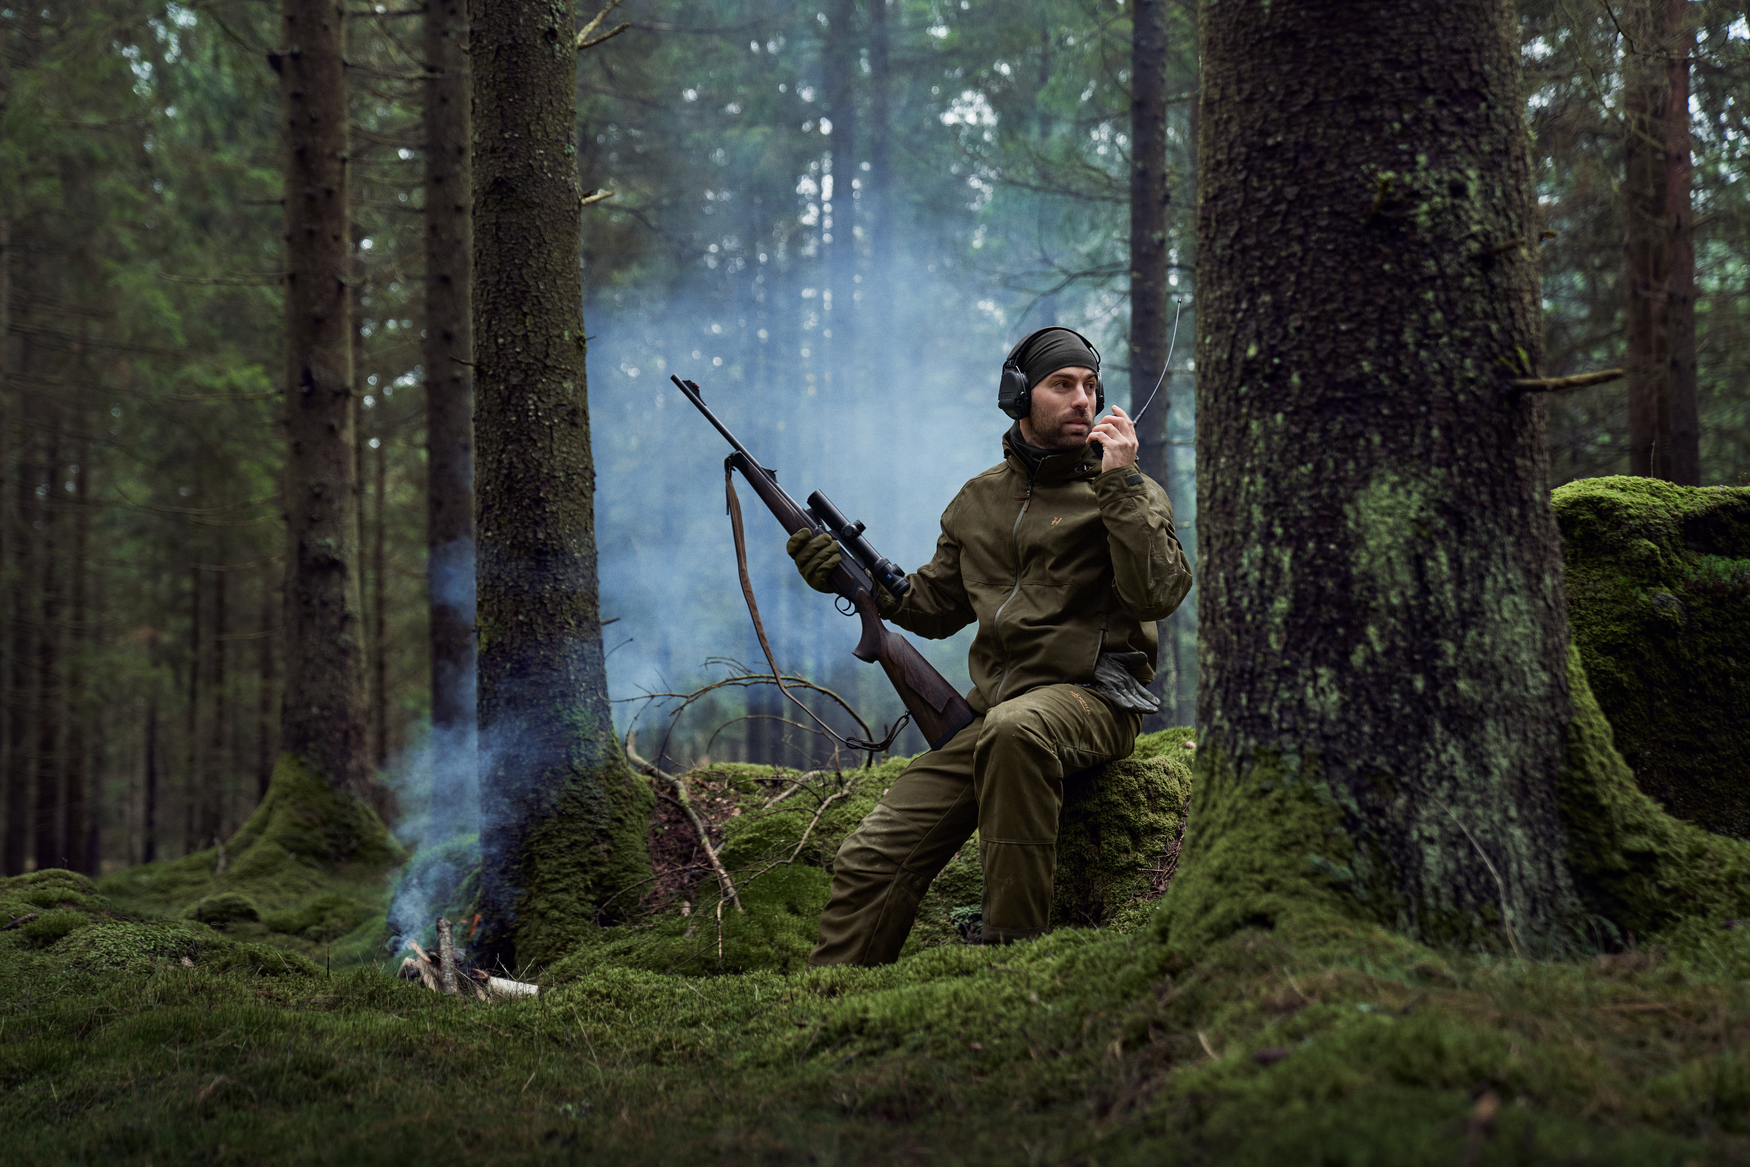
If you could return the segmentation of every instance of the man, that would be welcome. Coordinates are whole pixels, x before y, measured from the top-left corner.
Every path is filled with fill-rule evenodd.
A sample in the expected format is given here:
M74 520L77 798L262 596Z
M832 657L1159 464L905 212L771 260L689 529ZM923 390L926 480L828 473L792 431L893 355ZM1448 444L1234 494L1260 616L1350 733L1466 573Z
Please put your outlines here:
M1103 403L1097 351L1073 330L1053 326L1025 337L1005 362L999 405L1018 421L1003 438L1004 461L967 482L943 514L936 554L914 575L904 599L878 595L882 616L916 635L942 639L976 620L978 629L969 657L975 720L942 747L915 759L838 851L812 964L883 964L896 960L929 882L977 829L984 877L983 941L1003 943L1039 936L1048 926L1064 775L1131 754L1142 717L1160 704L1144 687L1155 675L1156 623L1175 609L1191 587L1191 574L1175 533L1167 493L1135 467L1138 443L1132 422L1122 409L1095 424ZM786 546L811 586L824 591L840 552L830 536L797 531Z

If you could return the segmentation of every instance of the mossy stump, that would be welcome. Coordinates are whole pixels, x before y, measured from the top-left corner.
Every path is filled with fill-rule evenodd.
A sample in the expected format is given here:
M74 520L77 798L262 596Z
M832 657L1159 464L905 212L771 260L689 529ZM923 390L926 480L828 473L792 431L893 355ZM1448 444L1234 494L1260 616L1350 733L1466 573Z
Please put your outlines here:
M1573 636L1593 692L1614 732L1615 745L1641 788L1675 816L1717 833L1750 838L1750 636L1750 488L1685 487L1649 478L1610 477L1570 483L1553 492L1555 511L1565 542L1564 559Z

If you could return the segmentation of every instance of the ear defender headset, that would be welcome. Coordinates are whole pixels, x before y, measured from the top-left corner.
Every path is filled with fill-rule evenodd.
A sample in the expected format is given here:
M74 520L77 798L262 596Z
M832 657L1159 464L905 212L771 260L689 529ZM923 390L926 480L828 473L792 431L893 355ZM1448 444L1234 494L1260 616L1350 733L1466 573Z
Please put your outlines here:
M1095 356L1097 362L1100 358L1097 348L1081 334L1065 326L1050 326L1036 330L1025 337L1013 348L1003 364L998 397L999 408L1008 416L1016 420L1030 416L1032 384L1019 364L1019 356L1036 338L1054 331L1066 332L1080 339ZM1104 394L1103 383L1097 383L1096 417L1104 408Z

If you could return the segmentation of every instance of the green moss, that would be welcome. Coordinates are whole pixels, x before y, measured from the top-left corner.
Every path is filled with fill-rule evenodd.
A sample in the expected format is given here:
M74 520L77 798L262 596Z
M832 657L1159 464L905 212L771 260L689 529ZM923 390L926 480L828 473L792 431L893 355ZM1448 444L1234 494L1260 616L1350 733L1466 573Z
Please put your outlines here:
M598 911L614 892L647 881L651 873L645 833L654 797L645 783L618 760L601 772L574 772L553 802L553 812L529 825L519 858L521 888L512 938L518 965L544 966L585 941L597 927Z
M1128 932L1152 914L1153 903L1165 888L1165 865L1175 857L1193 784L1188 750L1184 749L1182 736L1176 746L1169 744L1147 759L1130 758L1077 774L1066 780L1064 805L1060 817L1057 876L1054 882L1052 918L1054 926L1106 927ZM1181 733L1169 729L1156 737Z
M90 916L82 911L67 909L56 909L42 912L16 929L20 939L36 947L46 947L59 941L76 930L88 926L91 922Z
M1238 772L1225 752L1202 745L1196 752L1194 794L1178 872L1153 920L1158 935L1179 951L1193 952L1244 929L1315 923L1333 918L1391 918L1387 881L1372 877L1371 865L1358 855L1342 823L1342 812L1313 760L1303 756L1290 763L1274 752L1260 750L1245 773Z
M1669 815L1641 790L1614 745L1612 728L1595 701L1577 647L1570 655L1570 689L1574 712L1557 793L1568 838L1570 870L1605 942L1619 945L1632 933L1642 938L1665 933L1693 947L1750 914L1750 842L1719 836Z
M388 873L405 855L367 802L330 786L294 756L283 755L262 803L226 844L227 870L219 871L219 848L123 870L87 887L126 913L139 916L181 918L209 923L238 940L260 943L309 956L356 961L373 959L386 936L383 923Z
M1653 479L1614 477L1573 482L1554 491L1555 512L1566 542L1564 555L1572 632L1598 703L1614 730L1616 746L1642 789L1679 817L1719 833L1750 837L1750 719L1743 715L1750 702L1750 564L1750 488L1687 488Z

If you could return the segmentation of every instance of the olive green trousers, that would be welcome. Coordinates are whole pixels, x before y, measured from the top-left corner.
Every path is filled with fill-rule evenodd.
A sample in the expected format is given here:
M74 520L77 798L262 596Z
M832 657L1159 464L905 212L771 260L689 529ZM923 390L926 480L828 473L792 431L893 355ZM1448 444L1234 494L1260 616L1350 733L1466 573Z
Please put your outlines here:
M875 965L894 962L911 929L921 897L934 878L976 830L983 874L983 942L1002 943L1041 935L1048 926L1065 775L1131 754L1140 724L1139 715L1116 708L1087 688L1060 683L1035 689L993 707L940 748L915 758L841 847L834 860L831 899L823 914L810 965Z

